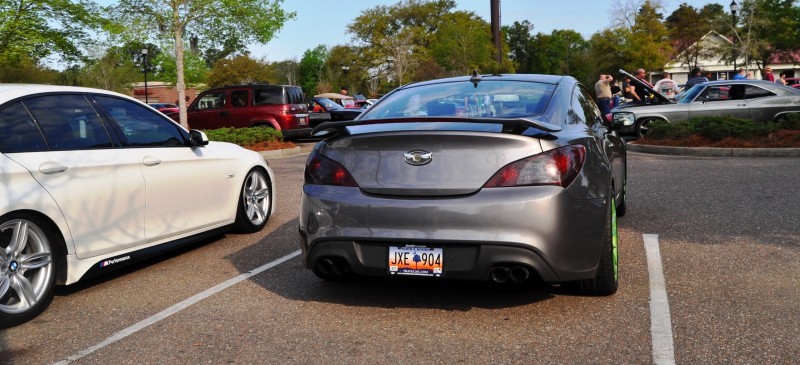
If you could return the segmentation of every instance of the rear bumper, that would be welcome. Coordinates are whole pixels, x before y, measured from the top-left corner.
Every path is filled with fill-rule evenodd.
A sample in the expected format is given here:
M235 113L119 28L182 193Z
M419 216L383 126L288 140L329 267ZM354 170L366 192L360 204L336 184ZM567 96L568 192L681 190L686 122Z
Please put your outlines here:
M306 268L314 268L320 259L330 257L344 258L356 274L388 276L388 247L413 244L444 248L444 277L449 279L480 280L488 279L490 268L500 264L522 264L532 269L546 282L562 282L593 277L599 262L606 221L608 198L577 200L560 187L525 187L484 189L473 195L432 199L406 199L366 195L357 188L311 185L306 185L302 195L299 225L303 257Z

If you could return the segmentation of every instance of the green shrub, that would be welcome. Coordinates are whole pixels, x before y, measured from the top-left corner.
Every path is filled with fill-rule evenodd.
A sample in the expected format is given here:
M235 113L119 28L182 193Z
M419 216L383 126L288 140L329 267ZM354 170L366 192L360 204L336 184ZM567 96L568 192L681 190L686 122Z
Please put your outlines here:
M682 139L687 138L692 135L692 132L685 123L679 123L671 124L662 120L652 121L649 126L650 130L647 135L648 139L662 140L665 139Z
M223 128L204 131L210 140L215 141L228 142L243 146L249 146L259 142L264 142L279 141L283 138L281 132L272 128L264 127L251 127L249 128Z
M787 122L776 123L770 122L765 123L729 116L709 116L705 117L697 117L671 124L664 122L655 122L650 125L651 129L646 138L657 139L686 138L691 135L698 135L713 140L721 140L727 137L744 138L759 136L766 136L780 129L788 129L782 127L785 125L800 124L794 116L786 118Z
M794 130L800 130L800 113L791 113L780 117L777 121L781 129Z

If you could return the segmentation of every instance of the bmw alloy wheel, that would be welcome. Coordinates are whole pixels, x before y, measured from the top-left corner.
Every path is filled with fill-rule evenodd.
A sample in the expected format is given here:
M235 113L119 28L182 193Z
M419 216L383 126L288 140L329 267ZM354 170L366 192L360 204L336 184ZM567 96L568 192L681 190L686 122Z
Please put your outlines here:
M54 264L51 243L44 231L35 222L25 219L11 219L0 224L0 315L19 315L30 311L42 302L47 300L51 293L54 279Z
M258 170L254 170L249 172L245 180L242 193L243 204L245 208L246 217L252 225L259 226L263 224L268 217L271 201L270 188L264 173Z

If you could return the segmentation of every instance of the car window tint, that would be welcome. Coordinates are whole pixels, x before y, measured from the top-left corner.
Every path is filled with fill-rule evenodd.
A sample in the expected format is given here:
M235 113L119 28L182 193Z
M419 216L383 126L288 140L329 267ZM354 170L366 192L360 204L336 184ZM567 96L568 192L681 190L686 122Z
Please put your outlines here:
M237 90L231 92L231 105L234 107L244 107L248 105L248 90Z
M734 99L730 96L736 97L736 91L740 90L739 85L713 85L707 87L696 101L699 102L707 102L724 101ZM733 94L730 93L733 89Z
M751 99L775 95L775 94L769 91L759 87L752 85L747 85L745 91L745 99Z
M197 110L219 109L224 107L226 98L226 92L221 92L219 93L211 93L201 96L197 103Z
M132 147L179 147L186 146L180 129L172 122L167 120L155 112L145 107L130 101L112 97L96 96L96 100L106 111L122 132L127 143Z
M283 92L283 88L279 87L273 87L271 88L260 88L255 90L255 96L254 105L280 104L285 104Z
M304 101L304 96L301 89L297 87L290 87L286 89L289 96L289 103L292 104L302 104Z
M0 153L31 152L48 150L44 138L30 115L21 102L17 102L0 110Z
M491 81L485 80L476 87L470 82L459 82L423 85L398 90L389 95L378 104L373 106L361 115L362 119L432 116L440 116L482 118L488 117L501 118L519 118L542 114L545 110L555 87L555 85L532 82L504 81Z
M51 150L61 150L107 148L112 146L111 140L95 111L83 95L48 95L25 100L24 103L40 126L43 132Z
M571 104L572 108L568 111L567 124L575 125L580 124L585 124L586 122L587 114L585 110L585 106L586 102L582 100L583 98L577 87L573 92Z
M579 102L581 103L585 118L586 123L591 127L596 121L601 120L601 113L597 105L589 92L583 87L579 86L578 89Z

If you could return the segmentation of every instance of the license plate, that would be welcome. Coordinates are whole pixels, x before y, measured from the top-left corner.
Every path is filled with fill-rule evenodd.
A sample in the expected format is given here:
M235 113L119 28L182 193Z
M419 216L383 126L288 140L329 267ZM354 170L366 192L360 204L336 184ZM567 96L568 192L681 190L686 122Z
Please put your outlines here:
M308 119L305 117L299 117L298 120L298 125L307 125L308 123Z
M443 248L433 248L416 245L408 245L400 247L389 246L388 263L389 273L393 275L403 275L422 276L441 277L443 274Z

